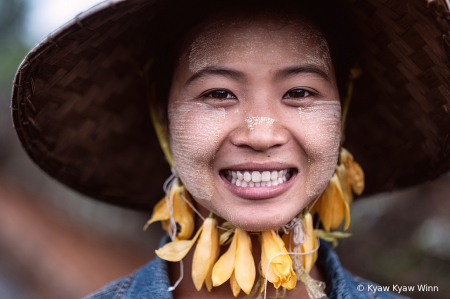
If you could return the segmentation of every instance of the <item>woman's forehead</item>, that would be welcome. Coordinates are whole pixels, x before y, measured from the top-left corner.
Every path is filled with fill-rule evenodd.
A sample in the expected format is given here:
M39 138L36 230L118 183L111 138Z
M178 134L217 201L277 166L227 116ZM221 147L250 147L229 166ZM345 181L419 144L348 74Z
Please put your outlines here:
M308 20L299 18L293 19L287 16L263 14L242 18L221 14L213 20L207 20L189 32L185 40L180 62L188 64L189 69L193 74L204 68L217 66L222 63L230 64L246 62L255 62L274 65L285 64L304 63L318 66L328 73L332 67L328 44L322 33Z

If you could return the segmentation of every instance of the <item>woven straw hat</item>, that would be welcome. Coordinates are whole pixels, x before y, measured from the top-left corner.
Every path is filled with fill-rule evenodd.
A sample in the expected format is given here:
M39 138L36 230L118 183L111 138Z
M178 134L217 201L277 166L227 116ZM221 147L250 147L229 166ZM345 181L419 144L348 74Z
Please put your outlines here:
M88 196L110 203L138 209L150 209L163 194L162 185L170 172L153 130L147 106L142 69L153 53L147 51L145 44L158 42L152 39L152 33L158 30L157 18L161 1L137 0L109 0L83 13L49 36L32 50L23 61L15 77L12 98L12 111L15 128L24 148L35 163L55 179ZM410 186L434 179L450 170L450 16L447 0L342 0L355 19L363 45L362 77L356 81L353 99L347 122L345 146L351 151L366 173L366 195Z

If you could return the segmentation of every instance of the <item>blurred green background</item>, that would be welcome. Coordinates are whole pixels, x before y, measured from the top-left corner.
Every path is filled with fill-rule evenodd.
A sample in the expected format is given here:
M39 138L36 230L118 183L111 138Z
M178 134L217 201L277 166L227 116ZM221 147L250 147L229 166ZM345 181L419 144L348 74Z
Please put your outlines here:
M10 99L14 73L27 52L48 33L98 1L90 0L76 1L64 0L0 0L0 299L79 298L86 295L112 280L127 274L153 258L153 253L161 235L159 225L154 225L146 232L141 231L149 214L126 210L99 203L77 194L54 181L34 166L22 149L16 138L10 115ZM420 285L438 286L439 292L417 292L403 294L413 298L449 298L450 288L450 177L446 176L435 182L409 190L374 197L355 202L352 206L352 223L349 230L354 236L341 241L337 249L343 265L355 274L383 285Z

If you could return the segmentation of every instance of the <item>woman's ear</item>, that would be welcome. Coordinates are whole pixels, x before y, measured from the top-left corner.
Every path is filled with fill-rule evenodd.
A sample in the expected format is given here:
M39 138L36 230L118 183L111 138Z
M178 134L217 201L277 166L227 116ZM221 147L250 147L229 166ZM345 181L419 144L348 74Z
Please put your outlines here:
M167 109L162 108L160 105L156 105L154 100L149 105L150 112L152 123L162 150L163 150L165 156L168 162L171 167L173 166L173 162L170 147L170 139L168 122L168 118L166 113Z
M340 140L340 145L342 146L344 144L345 140L345 132L346 122L344 113L346 112L342 111L341 114L341 124L340 129L341 133ZM343 107L342 101L342 97L340 97L341 105L341 109L345 109L345 107Z
M150 82L149 78L146 78L148 85L148 103L150 110L152 121L154 126L156 130L162 130L167 140L168 140L169 136L169 123L167 109L168 111L168 98L165 102L158 99L157 87L157 83L154 81ZM160 136L157 137L160 138Z
M346 123L344 119L341 118L341 125L340 130L341 128L340 144L342 146L344 144L346 135L345 134Z
M164 108L158 107L156 112L157 112L161 121L161 125L164 131L168 141L170 141L169 126L169 121L167 111L167 106L165 110Z

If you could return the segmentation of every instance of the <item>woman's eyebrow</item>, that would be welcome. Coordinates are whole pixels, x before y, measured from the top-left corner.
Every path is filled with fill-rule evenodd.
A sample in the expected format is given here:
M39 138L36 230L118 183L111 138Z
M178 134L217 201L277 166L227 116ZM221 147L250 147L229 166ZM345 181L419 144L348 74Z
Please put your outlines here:
M211 67L207 67L200 70L195 73L185 82L184 86L191 84L194 81L203 77L212 75L213 76L221 76L230 78L236 80L240 80L244 78L245 74L241 72L234 70L226 68Z
M313 64L304 64L302 65L298 65L290 67L280 70L276 72L275 77L277 79L282 79L292 75L303 74L301 73L310 74L315 74L321 77L325 80L329 82L330 82L330 77L322 70L317 66Z

